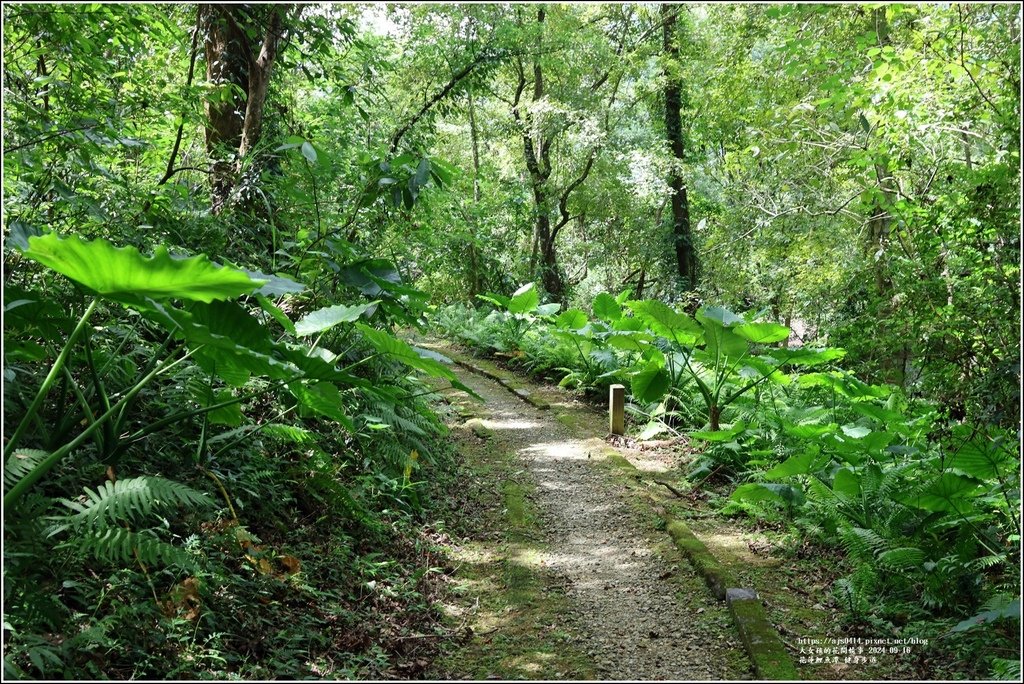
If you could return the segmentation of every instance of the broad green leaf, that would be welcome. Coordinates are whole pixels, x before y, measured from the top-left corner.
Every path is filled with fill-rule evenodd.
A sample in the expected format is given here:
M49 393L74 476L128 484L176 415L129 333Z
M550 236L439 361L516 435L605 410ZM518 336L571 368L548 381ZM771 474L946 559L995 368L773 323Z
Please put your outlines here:
M1005 618L1016 618L1019 622L1021 606L1021 600L1019 596L1015 598L1009 598L992 609L978 614L972 617L962 621L952 628L951 632L962 632Z
M386 290L401 283L401 277L399 271L391 262L384 259L365 259L347 264L339 269L338 276L343 283L357 288L361 293L370 297L376 297Z
M735 326L731 329L735 334L753 343L765 344L782 341L788 339L790 332L789 328L779 324L768 322L761 323L747 323Z
M773 349L768 353L771 357L791 365L804 366L812 366L819 365L845 358L846 350L836 348L814 349L801 347L799 348Z
M870 453L875 453L880 452L884 449L895 439L895 435L882 431L874 431L863 438L860 442L864 449Z
M884 424L892 422L905 422L904 416L897 412L888 410L869 402L853 402L851 408L862 415Z
M295 326L283 311L267 297L261 294L257 294L256 298L262 309L278 322L286 331L293 335L296 334Z
M75 235L62 238L54 232L41 236L30 237L24 255L49 267L104 297L136 306L147 307L147 299L159 302L171 299L183 299L204 302L232 299L251 293L265 283L253 279L243 271L214 264L204 255L185 258L173 258L164 246L158 246L153 256L145 257L134 247L115 247L103 239L85 241Z
M725 327L733 326L738 323L743 323L744 319L726 308L717 306L701 307L697 313L696 317L698 321L704 322L706 320L711 321Z
M539 294L534 283L528 283L517 290L509 300L508 309L509 313L525 313L534 311L539 306Z
M603 321L613 322L621 318L622 314L621 306L611 295L602 292L596 296L593 302L593 311L595 316Z
M373 302L350 306L338 305L323 308L306 315L295 324L295 328L297 336L306 336L324 331L341 323L350 323L356 321L369 309L379 303L379 299Z
M378 351L399 361L408 366L425 372L432 376L443 378L449 380L457 380L455 374L448 368L436 360L422 357L409 345L403 341L384 331L376 329L362 323L357 323L356 326L365 339Z
M653 333L670 340L677 340L683 344L693 344L701 337L702 331L701 326L688 316L677 312L658 300L628 301L627 306L634 312L634 316L643 322Z
M717 321L706 318L703 322L704 330L705 348L712 364L724 364L731 360L739 359L747 354L749 348L747 341L733 333L731 329L721 326Z
M833 479L832 489L837 494L850 499L859 499L861 491L861 476L846 468L840 468L836 473Z
M494 293L488 293L486 294L479 294L475 296L481 300L489 303L500 309L508 309L510 298Z
M946 471L919 494L913 495L906 495L899 499L903 503L918 508L934 512L947 511L956 511L963 516L971 504L966 500L978 491L979 486L976 481Z
M667 371L661 366L653 363L631 377L631 392L637 400L643 403L648 403L661 399L668 390L671 384L671 379Z
M373 328L365 324L356 322L356 326L367 342L379 352L392 358L411 368L422 371L431 376L445 379L449 381L451 385L468 393L475 398L480 398L478 394L460 382L454 372L436 359L423 357L412 347L403 341L384 331Z
M304 158L311 163L315 164L317 161L317 153L313 146L307 141L302 143L300 150Z
M891 388L884 386L869 385L845 373L839 372L824 372L820 373L808 373L800 376L799 383L801 387L807 387L820 386L829 387L841 394L852 399L877 398L888 396L891 392Z
M608 345L619 350L636 352L641 350L645 344L651 341L651 337L642 333L628 333L621 332L610 335L605 339Z
M1010 453L998 444L986 444L978 440L972 440L962 444L958 450L945 461L947 466L958 470L969 476L985 479L994 479L1004 470L1011 458Z
M355 432L355 426L349 417L345 414L342 397L340 391L333 383L321 381L315 383L293 382L288 384L289 390L300 404L309 411L325 416L334 420L351 432Z
M793 380L793 376L785 373L778 369L777 364L766 362L763 358L757 357L750 357L744 360L744 367L740 369L740 374L747 377L760 377L767 376L770 382L781 386L789 385Z
M612 329L618 332L641 332L646 329L645 324L638 317L626 317L624 316L612 323Z
M424 358L429 358L444 364L450 365L453 363L451 358L435 351L417 346L411 346L412 349L419 355Z
M810 451L792 456L783 462L764 473L763 477L772 480L798 475L804 475L816 472L827 466L830 460L830 456Z
M555 321L555 325L559 328L573 330L579 330L586 326L588 319L584 312L578 309L568 309L560 314Z
M833 423L823 425L819 424L799 424L795 425L787 423L783 425L783 429L787 434L800 439L810 439L819 437L826 434L832 433L839 427Z
M689 433L689 438L713 442L724 442L729 441L744 431L748 425L743 421L738 421L730 428L725 430L713 431L696 431Z
M292 379L302 374L299 368L273 354L275 346L267 330L243 308L234 302L196 303L189 312L151 301L149 308L143 311L145 316L163 325L181 339L185 340L190 348L199 348L195 355L196 363L208 373L217 375L231 385L240 387L253 374L274 379Z
M848 424L841 427L842 432L848 437L855 439L861 439L872 433L870 429L852 424Z
M561 303L554 302L536 306L536 314L539 316L549 316L558 312L561 307Z
M794 505L801 505L806 500L803 492L797 487L786 484L747 483L738 487L730 497L733 501L746 502L755 502L772 501Z
M301 292L305 290L305 286L289 278L281 276L263 273L246 269L240 269L248 274L251 279L265 282L256 292L256 294L268 297L278 297L287 294L292 294Z
M210 411L207 415L209 423L213 425L225 425L231 427L236 427L242 424L244 418L241 409L241 402L220 407ZM209 405L227 402L233 399L234 397L230 390L220 390L213 395Z

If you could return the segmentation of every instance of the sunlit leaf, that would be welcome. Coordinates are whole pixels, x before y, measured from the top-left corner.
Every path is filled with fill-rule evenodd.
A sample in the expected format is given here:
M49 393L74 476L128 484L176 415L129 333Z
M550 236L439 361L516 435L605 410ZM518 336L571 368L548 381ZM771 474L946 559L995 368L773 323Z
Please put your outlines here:
M170 299L181 299L205 302L230 299L251 293L263 285L264 281L253 279L244 271L215 264L204 255L185 258L173 258L164 246L158 246L153 256L144 256L134 247L116 247L102 239L87 241L75 235L63 239L54 232L41 236L30 237L24 255L49 267L101 295L123 303L145 306L147 298L158 302Z

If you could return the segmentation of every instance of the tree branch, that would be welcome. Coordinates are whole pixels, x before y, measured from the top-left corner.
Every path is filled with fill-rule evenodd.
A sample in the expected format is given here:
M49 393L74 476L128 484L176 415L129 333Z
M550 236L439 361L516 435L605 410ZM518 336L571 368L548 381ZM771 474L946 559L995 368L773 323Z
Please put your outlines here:
M568 212L567 206L569 195L586 180L593 166L595 159L600 147L595 147L592 151L582 172L575 180L565 187L559 199L559 210L561 217L559 221L554 227L552 233L552 241L556 237L559 231L568 223L571 218Z
M433 107L445 98L461 81L467 77L480 65L497 57L482 53L452 76L448 83L430 98L411 119L398 129L392 137L389 147L389 154L393 154L397 149L400 142L407 132Z
M164 174L156 185L160 186L164 184L172 177L175 172L174 167L179 150L183 135L184 121L184 114L179 123L171 153L167 163L166 169ZM185 87L186 93L192 85L194 77L194 73L197 56L198 38L200 31L201 10L197 9L197 14L196 25L194 29L192 39L190 60ZM147 209L149 204L147 200Z

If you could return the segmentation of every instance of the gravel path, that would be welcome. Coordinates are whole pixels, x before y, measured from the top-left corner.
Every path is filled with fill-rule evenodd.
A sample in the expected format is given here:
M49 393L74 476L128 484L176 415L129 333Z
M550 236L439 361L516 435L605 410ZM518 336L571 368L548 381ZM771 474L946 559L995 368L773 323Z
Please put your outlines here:
M714 680L750 678L749 667L724 607L714 600L689 565L671 550L663 557L653 549L657 545L664 547L668 536L653 529L653 519L637 511L607 471L595 462L603 456L580 438L602 437L602 421L589 410L574 408L563 393L542 392L554 404L552 411L539 411L495 382L459 367L460 379L486 399L484 425L493 430L492 447L514 449L537 486L534 503L539 507L544 549L540 563L558 577L576 613L567 617L577 646L591 656L603 679L682 680ZM573 411L573 430L555 418Z

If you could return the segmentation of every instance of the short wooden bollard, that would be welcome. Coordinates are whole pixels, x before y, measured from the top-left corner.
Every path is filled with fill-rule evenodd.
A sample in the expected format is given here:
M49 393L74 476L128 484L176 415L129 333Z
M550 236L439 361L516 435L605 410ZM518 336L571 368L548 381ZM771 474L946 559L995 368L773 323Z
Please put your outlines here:
M620 435L624 434L624 407L625 389L624 385L618 384L614 384L610 386L609 404L610 434Z

